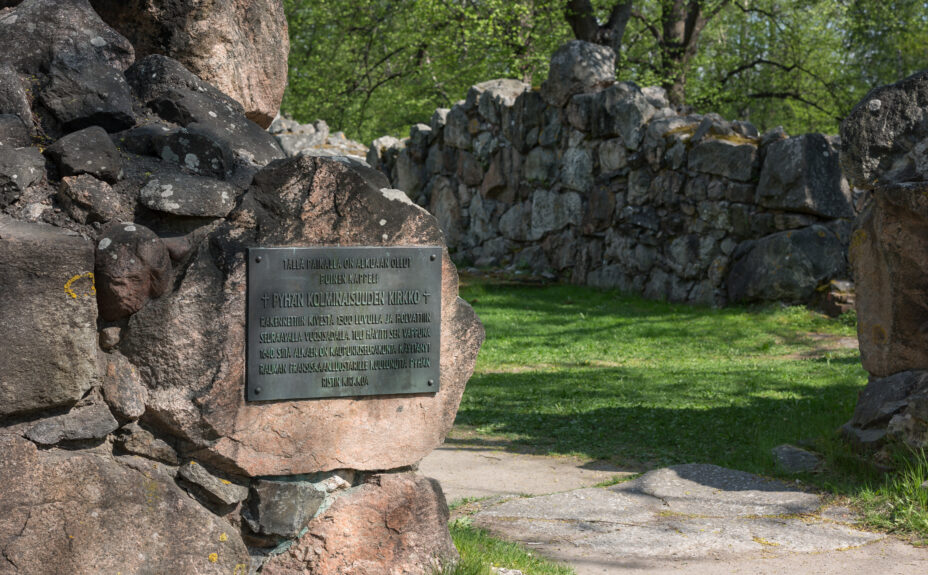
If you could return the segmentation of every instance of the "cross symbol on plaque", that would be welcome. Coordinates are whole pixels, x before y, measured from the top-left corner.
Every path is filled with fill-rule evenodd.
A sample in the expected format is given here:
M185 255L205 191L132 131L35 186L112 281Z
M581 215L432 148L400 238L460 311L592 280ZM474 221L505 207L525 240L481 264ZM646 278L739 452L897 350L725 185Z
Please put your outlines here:
M263 301L265 309L266 308L268 307L268 302L270 299L266 292L260 299Z
M428 303L428 299L432 294L428 292L424 292L423 294L425 301L426 305Z

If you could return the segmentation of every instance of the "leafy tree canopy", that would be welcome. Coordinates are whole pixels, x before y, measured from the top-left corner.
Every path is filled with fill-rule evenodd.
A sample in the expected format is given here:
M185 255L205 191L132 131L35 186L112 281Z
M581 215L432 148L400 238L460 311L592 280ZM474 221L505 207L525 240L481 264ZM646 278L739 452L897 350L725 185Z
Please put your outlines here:
M559 45L575 37L618 47L617 79L665 87L674 102L702 112L717 112L728 118L750 120L761 129L782 125L791 133L811 131L836 132L838 122L869 89L904 77L920 69L928 51L928 2L919 0L335 0L284 0L291 36L290 75L282 111L304 122L320 118L366 144L382 134L405 135L411 123L427 122L435 108L452 106L475 83L499 77L517 78L537 86L544 80L550 55Z

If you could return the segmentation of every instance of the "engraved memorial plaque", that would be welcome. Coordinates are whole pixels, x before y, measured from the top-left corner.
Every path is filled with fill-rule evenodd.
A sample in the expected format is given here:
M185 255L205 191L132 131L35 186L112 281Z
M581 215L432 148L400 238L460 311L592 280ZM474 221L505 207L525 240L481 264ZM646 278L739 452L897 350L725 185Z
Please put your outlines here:
M439 380L442 251L440 247L296 247L288 248L251 248L248 261L247 362L246 399L253 401L438 392Z

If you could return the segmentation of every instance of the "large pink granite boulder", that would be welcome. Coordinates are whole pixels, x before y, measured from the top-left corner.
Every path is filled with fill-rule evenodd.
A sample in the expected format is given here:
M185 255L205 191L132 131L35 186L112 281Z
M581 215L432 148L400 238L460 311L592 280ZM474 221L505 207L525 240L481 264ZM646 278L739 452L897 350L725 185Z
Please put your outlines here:
M444 246L444 242L435 218L413 203L400 191L380 189L366 178L374 175L329 159L300 157L274 162L258 173L240 208L203 243L186 267L175 292L150 302L131 318L120 349L137 367L150 392L145 416L156 426L188 442L187 452L226 471L252 476L294 474L341 469L384 470L413 465L441 443L452 424L466 383L471 374L483 336L483 327L468 304L457 297L458 278L447 251L443 250L440 389L436 394L403 395L266 402L245 401L246 287L245 249L251 246Z

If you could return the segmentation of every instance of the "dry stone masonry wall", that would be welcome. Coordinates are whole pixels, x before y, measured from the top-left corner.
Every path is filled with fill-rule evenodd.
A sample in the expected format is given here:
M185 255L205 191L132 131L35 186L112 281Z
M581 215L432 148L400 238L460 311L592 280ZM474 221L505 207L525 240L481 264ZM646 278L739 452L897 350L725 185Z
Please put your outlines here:
M367 160L438 218L450 249L457 258L483 266L505 265L578 283L620 289L653 298L716 305L737 301L808 302L821 286L848 273L845 253L856 206L850 187L841 175L835 138L812 133L789 138L779 129L761 135L749 122L729 122L716 115L679 115L670 108L662 90L614 82L614 55L609 48L576 41L563 46L552 58L549 77L539 91L515 80L495 80L471 87L465 100L435 113L430 123L413 125L407 140L386 137L373 141Z
M442 250L440 389L437 393L256 403L245 401L247 249L255 246L444 246L437 220L390 185L382 174L348 158L288 157L273 135L248 118L243 103L160 52L137 58L136 47L104 22L93 9L116 4L82 0L26 0L0 10L0 290L0 454L0 574L71 573L296 574L423 574L456 555L447 529L448 509L439 486L414 471L419 460L441 443L451 426L484 333L471 308L457 297L457 275L446 250ZM222 52L247 59L263 42L245 43L250 34L230 34ZM190 30L163 20L178 45ZM250 62L239 62L229 70L246 71Z

